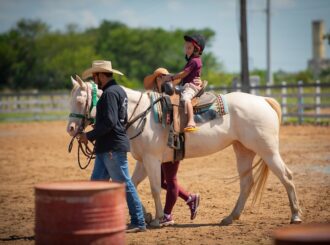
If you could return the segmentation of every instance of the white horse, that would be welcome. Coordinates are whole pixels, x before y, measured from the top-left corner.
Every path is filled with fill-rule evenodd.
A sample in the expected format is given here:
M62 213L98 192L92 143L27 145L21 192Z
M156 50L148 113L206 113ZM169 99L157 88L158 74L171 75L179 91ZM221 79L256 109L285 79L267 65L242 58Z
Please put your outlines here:
M190 158L205 156L214 153L232 145L236 156L237 166L240 182L240 193L235 206L230 214L220 222L224 225L230 224L235 220L239 219L251 190L255 189L254 201L260 195L268 175L269 168L279 179L287 191L291 210L291 223L301 223L300 210L291 172L282 159L279 150L279 131L281 119L281 110L279 105L274 99L238 92L234 92L223 95L228 102L229 114L199 125L199 131L186 134L185 157ZM130 141L132 155L137 161L132 180L136 186L148 176L150 183L152 195L154 199L156 211L155 218L152 225L158 225L159 219L164 215L160 197L161 185L161 163L173 160L173 152L167 145L169 128L163 128L161 124L155 123L152 113L147 113L144 131L137 120L127 131L130 138L142 131L140 135ZM92 88L91 83L82 81L77 75L77 81L71 78L74 86L71 95L71 114L76 115L80 114L90 118L89 111L92 98L91 94ZM144 112L151 104L148 94L123 87L128 96L128 118L133 118L137 115ZM70 117L66 131L72 136L76 133L83 117ZM256 155L260 156L259 167L256 175L252 173L253 161ZM96 93L100 96L102 91L100 90Z

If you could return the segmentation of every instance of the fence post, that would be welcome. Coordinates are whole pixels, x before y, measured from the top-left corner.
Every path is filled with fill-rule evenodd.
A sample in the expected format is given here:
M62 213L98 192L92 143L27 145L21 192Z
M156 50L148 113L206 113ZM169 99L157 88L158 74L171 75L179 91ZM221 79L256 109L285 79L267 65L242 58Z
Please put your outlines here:
M321 106L320 108L321 100L321 88L319 84L320 84L320 81L318 80L317 79L316 84L317 84L315 90L316 90L315 93L315 105L316 121L319 125L320 121L320 117L319 117L321 110L320 111Z
M304 90L302 86L303 85L303 81L298 81L298 123L301 124L302 124L304 120L303 116L304 112L304 97L303 99Z
M251 80L253 81L250 80L250 93L254 95L257 95L257 90L255 88L256 84L255 81Z
M241 91L241 88L240 90L241 87L241 83L237 80L239 79L233 79L232 84L233 91Z
M265 85L267 86L266 91L266 96L271 97L271 87L269 86L272 86L268 83Z
M282 120L284 124L287 120L287 91L286 82L284 81L282 81L281 95L282 101L281 100L282 114Z

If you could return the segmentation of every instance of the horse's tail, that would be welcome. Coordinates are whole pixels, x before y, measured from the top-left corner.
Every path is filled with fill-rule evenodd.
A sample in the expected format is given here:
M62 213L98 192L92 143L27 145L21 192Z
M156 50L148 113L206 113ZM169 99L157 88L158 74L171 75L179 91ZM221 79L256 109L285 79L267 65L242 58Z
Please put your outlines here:
M262 195L269 173L269 169L265 161L260 158L258 162L253 166L253 168L257 167L257 168L254 174L253 173L254 183L252 187L252 191L254 191L254 193L252 201L252 205L254 205L258 200L261 201Z
M279 122L280 124L282 120L282 112L280 104L273 98L269 97L265 97L265 99L270 106L274 109L278 116Z

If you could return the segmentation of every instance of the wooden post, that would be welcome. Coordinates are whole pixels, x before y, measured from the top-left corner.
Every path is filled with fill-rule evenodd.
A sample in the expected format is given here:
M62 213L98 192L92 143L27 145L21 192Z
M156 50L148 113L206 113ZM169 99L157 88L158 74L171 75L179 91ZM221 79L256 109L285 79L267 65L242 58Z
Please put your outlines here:
M304 112L304 97L303 99L304 90L302 86L303 85L303 81L298 81L298 123L301 124L302 124L304 120L303 116Z
M281 103L282 111L282 121L284 124L287 120L287 91L286 82L284 81L282 81L281 97L282 99Z
M317 84L315 90L315 111L316 121L319 125L320 121L321 107L320 108L321 102L321 87L319 86L320 82L321 81L317 80L316 83Z

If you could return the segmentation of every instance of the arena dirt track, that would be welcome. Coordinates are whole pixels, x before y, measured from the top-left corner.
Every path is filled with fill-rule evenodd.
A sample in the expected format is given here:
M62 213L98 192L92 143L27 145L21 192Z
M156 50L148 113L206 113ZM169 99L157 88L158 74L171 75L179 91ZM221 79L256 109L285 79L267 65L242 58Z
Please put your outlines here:
M190 221L189 209L180 198L173 211L176 226L149 230L145 233L131 234L127 235L127 244L272 244L271 232L275 229L288 225L290 218L290 211L287 195L282 185L274 175L270 174L261 203L256 207L252 207L250 197L240 220L230 226L219 226L219 221L231 212L238 196L239 187L238 182L229 184L224 178L237 175L233 149L229 147L223 151L203 158L185 160L181 163L178 176L180 182L187 190L201 193L201 202L199 212L195 221ZM76 154L67 154L67 146L70 139L65 131L66 122L44 122L40 123L20 123L0 124L0 244L34 244L34 188L35 183L68 180L85 180L89 179L92 167L84 171L79 169L76 160ZM280 137L282 157L294 174L294 180L303 213L303 223L330 223L330 127L296 126L282 126ZM154 212L154 208L148 181L146 179L138 188L140 197L148 210ZM134 170L134 161L129 155L130 171ZM164 190L161 197L164 203Z

